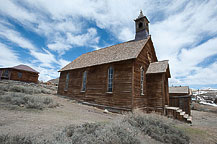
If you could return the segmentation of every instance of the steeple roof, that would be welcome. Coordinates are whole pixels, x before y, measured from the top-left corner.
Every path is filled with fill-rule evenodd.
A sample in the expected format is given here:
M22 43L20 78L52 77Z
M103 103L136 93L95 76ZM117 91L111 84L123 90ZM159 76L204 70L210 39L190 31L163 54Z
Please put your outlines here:
M134 21L136 21L142 18L145 18L149 24L149 21L146 16L145 17L142 11L143 10L140 10L140 14L139 15Z

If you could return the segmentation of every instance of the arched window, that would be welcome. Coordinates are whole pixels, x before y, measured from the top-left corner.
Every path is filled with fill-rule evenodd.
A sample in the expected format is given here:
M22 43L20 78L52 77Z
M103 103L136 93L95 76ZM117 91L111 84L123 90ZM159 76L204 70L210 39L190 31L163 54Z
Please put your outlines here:
M66 78L65 85L65 89L63 90L67 91L68 89L69 77L69 73L67 73Z
M140 87L141 95L144 95L144 70L142 66L140 69Z
M86 86L87 76L87 72L86 70L83 74L82 87L82 91L86 91Z
M113 90L113 74L114 72L113 67L109 67L108 72L108 92L112 92Z

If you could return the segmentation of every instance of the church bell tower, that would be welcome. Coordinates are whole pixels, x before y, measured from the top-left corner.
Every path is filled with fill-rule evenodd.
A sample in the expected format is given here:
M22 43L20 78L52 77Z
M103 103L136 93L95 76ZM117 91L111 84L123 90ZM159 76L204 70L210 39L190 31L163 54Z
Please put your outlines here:
M147 39L146 38L148 37L149 33L149 22L146 16L144 16L142 11L141 9L140 14L134 21L135 21L135 25L136 31L135 40Z

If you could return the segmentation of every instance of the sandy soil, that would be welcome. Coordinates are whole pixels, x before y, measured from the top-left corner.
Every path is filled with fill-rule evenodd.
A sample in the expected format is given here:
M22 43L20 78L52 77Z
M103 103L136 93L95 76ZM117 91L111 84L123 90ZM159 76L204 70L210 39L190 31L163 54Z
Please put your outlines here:
M118 114L110 113L103 113L103 110L98 109L93 107L80 104L75 102L75 101L60 97L53 95L54 99L61 105L56 108L49 108L42 111L38 110L24 110L24 108L17 110L11 110L6 107L4 103L0 103L0 134L10 134L14 135L18 134L27 135L42 136L42 137L46 136L46 138L52 136L54 132L57 132L61 130L66 126L73 124L80 124L88 122L107 122L119 116Z

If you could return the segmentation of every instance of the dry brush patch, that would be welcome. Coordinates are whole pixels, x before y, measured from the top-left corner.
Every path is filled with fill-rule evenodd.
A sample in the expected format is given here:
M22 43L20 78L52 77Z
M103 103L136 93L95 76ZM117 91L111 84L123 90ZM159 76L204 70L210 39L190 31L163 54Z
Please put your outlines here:
M53 139L49 140L36 140L36 138L31 138L27 137L27 141L28 140L33 143L47 143L54 144L52 143L65 144L71 144L69 143L77 144L81 144L85 143L92 144L136 144L148 143L153 143L153 141L157 143L178 144L189 144L189 138L181 130L174 128L174 124L171 119L164 118L161 116L145 114L129 114L120 119L113 120L112 122L104 123L87 123L80 125L70 125L60 132L54 135ZM2 140L0 143L2 143L13 140L13 136L8 136ZM25 138L21 137L20 139L26 140ZM150 138L152 141L150 142Z
M0 101L9 103L10 104L33 109L37 109L41 110L45 108L52 108L58 106L58 102L57 104L50 95L55 92L50 89L47 88L37 84L20 82L14 81L0 81Z
M13 105L17 105L23 107L34 109L38 109L41 110L45 108L52 108L58 106L58 102L57 104L52 98L48 96L34 95L27 95L23 93L9 92L3 95L0 95L0 101L6 102Z

